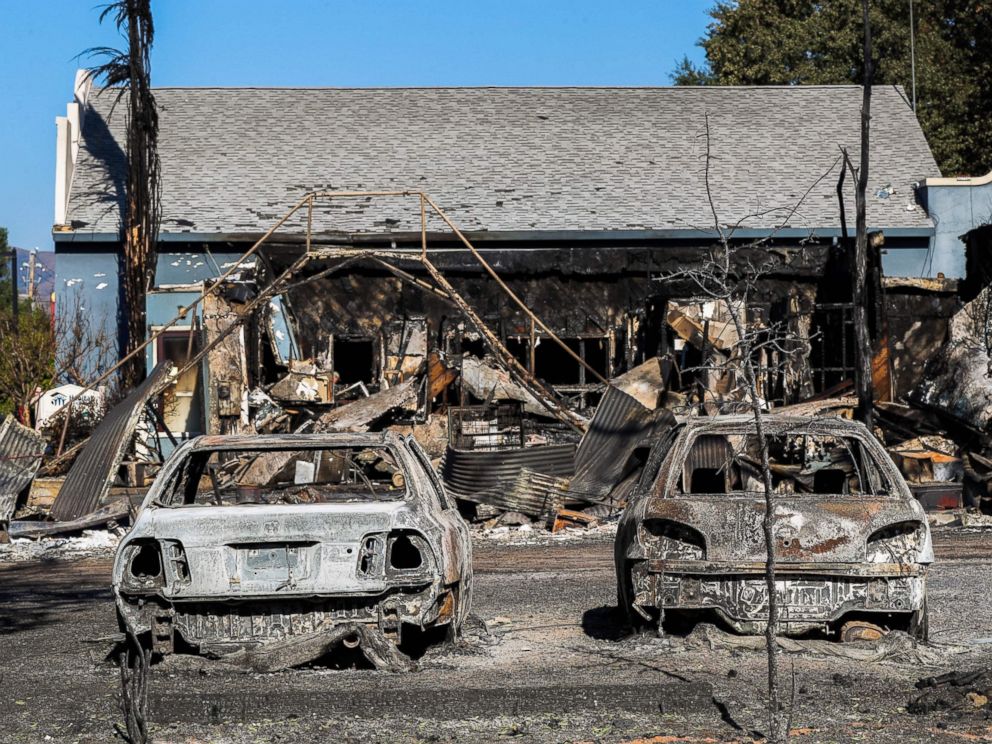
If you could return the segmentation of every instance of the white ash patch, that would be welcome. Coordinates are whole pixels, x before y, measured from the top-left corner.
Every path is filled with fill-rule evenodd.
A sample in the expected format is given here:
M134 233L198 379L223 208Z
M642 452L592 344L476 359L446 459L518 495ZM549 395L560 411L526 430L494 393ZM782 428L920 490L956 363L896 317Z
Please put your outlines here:
M550 545L588 540L611 540L616 536L617 522L611 522L588 528L570 527L553 534L539 524L527 524L519 526L499 526L488 528L474 524L471 528L472 541L476 543L488 543L511 546L522 545Z
M95 556L109 556L114 553L120 540L120 536L108 530L84 530L80 536L70 537L47 537L38 539L18 538L7 544L0 544L0 562L17 562L41 560L72 559Z

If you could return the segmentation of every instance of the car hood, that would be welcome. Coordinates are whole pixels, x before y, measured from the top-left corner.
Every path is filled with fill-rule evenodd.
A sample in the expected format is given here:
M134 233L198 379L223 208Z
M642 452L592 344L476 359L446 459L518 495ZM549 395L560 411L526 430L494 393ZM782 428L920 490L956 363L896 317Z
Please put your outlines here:
M804 495L796 497L776 495L774 499L775 560L782 563L860 563L866 560L866 540L877 531L900 522L920 522L925 536L919 552L920 562L932 562L932 548L924 514L920 505L914 500ZM652 499L646 506L643 518L668 520L691 527L704 536L707 561L760 562L766 559L763 525L765 503L763 495L740 495L696 496Z

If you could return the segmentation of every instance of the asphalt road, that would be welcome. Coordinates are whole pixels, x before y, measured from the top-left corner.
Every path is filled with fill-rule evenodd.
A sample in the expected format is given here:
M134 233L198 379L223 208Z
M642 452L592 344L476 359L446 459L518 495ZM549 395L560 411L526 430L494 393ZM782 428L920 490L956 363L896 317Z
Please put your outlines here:
M423 660L419 671L405 674L318 667L266 675L241 673L195 657L171 657L153 668L150 697L155 742L342 741L623 741L673 736L694 740L739 741L758 737L764 729L765 659L761 650L705 648L649 635L618 638L611 542L601 539L561 544L510 547L486 542L476 545L475 618L460 647L435 650ZM785 697L793 712L792 725L801 741L962 741L962 737L992 737L992 727L971 715L912 716L903 709L919 677L953 669L988 666L992 637L992 535L946 530L935 533L938 562L931 573L930 598L933 646L922 659L914 653L874 662L826 655L813 649L783 655ZM82 560L0 564L0 741L112 741L117 720L118 672L107 659L116 626L108 587L109 556Z

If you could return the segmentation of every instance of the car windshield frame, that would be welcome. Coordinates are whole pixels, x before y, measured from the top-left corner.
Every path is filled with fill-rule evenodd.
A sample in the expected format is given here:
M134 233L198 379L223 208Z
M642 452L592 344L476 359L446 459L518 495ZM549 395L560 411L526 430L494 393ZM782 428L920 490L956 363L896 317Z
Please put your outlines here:
M300 505L312 506L349 504L396 503L410 500L413 493L411 486L411 466L401 449L390 442L306 442L295 441L275 446L270 444L254 447L250 445L229 446L225 445L194 447L187 451L171 472L151 503L156 506L170 509L242 506L261 506L278 507ZM305 489L331 485L296 480L291 484L285 481L275 485L240 486L260 493L294 489L299 489L288 494L297 500L239 498L235 501L223 501L218 490L227 488L233 483L238 488L236 481L218 482L216 472L210 473L210 460L215 456L229 456L233 462L239 454L251 456L253 462L261 455L290 455L285 464L278 472L299 460L298 454L312 452L327 452L335 450L378 452L390 456L390 466L403 476L403 487L377 489L379 485L387 485L386 481L371 482L366 476L359 475L358 481L354 482L356 493L361 494L366 488L372 498L337 498L315 499L298 498ZM205 492L212 490L218 499L212 502L198 498ZM349 466L355 462L349 457ZM202 487L209 481L209 488Z
M771 424L765 426L765 438L771 440L784 437L803 437L842 440L851 452L851 445L856 445L858 455L852 455L855 469L864 467L865 460L870 464L865 473L856 475L863 487L858 492L833 492L799 489L792 491L773 491L774 498L817 498L866 500L875 499L900 499L904 495L892 472L871 445L857 431L796 426L778 426ZM688 490L684 481L687 464L696 443L703 437L738 437L742 439L753 439L757 436L754 429L729 426L689 428L683 432L682 441L670 449L668 467L662 469L667 472L664 496L668 498L765 498L763 483L756 488L727 488L722 491L698 491ZM741 453L734 448L730 454L735 460ZM859 457L863 465L858 466ZM869 488L863 488L866 482Z

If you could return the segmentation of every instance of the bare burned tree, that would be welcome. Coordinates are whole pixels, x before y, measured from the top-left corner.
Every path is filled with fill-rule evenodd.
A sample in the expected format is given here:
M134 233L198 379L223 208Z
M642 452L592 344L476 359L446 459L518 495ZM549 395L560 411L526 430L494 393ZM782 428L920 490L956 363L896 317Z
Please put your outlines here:
M61 311L54 320L42 310L34 306L24 306L20 315L18 332L14 333L12 317L0 313L0 404L18 413L22 423L28 423L28 411L37 393L63 381L82 385L87 370L113 363L115 342L87 311L77 297L66 300Z
M697 295L724 307L737 338L719 365L722 372L736 378L735 394L743 408L753 417L758 454L757 466L764 498L762 528L766 554L764 579L768 599L766 625L768 741L783 742L787 739L790 714L783 702L779 677L779 613L776 579L777 564L775 551L774 490L766 430L765 413L768 405L761 378L766 369L757 361L768 352L777 352L783 368L795 365L795 355L806 356L809 351L808 339L800 337L784 323L753 323L747 316L747 309L761 277L771 269L770 261L754 260L755 249L769 242L774 235L742 244L734 239L735 231L751 214L730 225L721 221L716 206L710 174L713 159L708 115L705 119L705 188L712 221L711 227L718 239L698 268L686 269L661 277L665 281L688 280ZM809 195L840 163L839 157L822 176L816 179L779 223L786 226Z
M145 296L153 278L155 253L161 216L160 201L160 165L158 153L158 112L150 81L150 51L155 37L150 0L115 0L104 8L100 15L101 23L110 16L127 42L126 51L103 47L87 50L90 55L107 59L90 73L109 90L116 91L117 103L127 94L126 151L128 164L122 232L123 251L121 269L126 332L126 351L130 352L142 343L145 333ZM145 369L144 359L136 354L121 370L123 386L127 388L142 380Z

